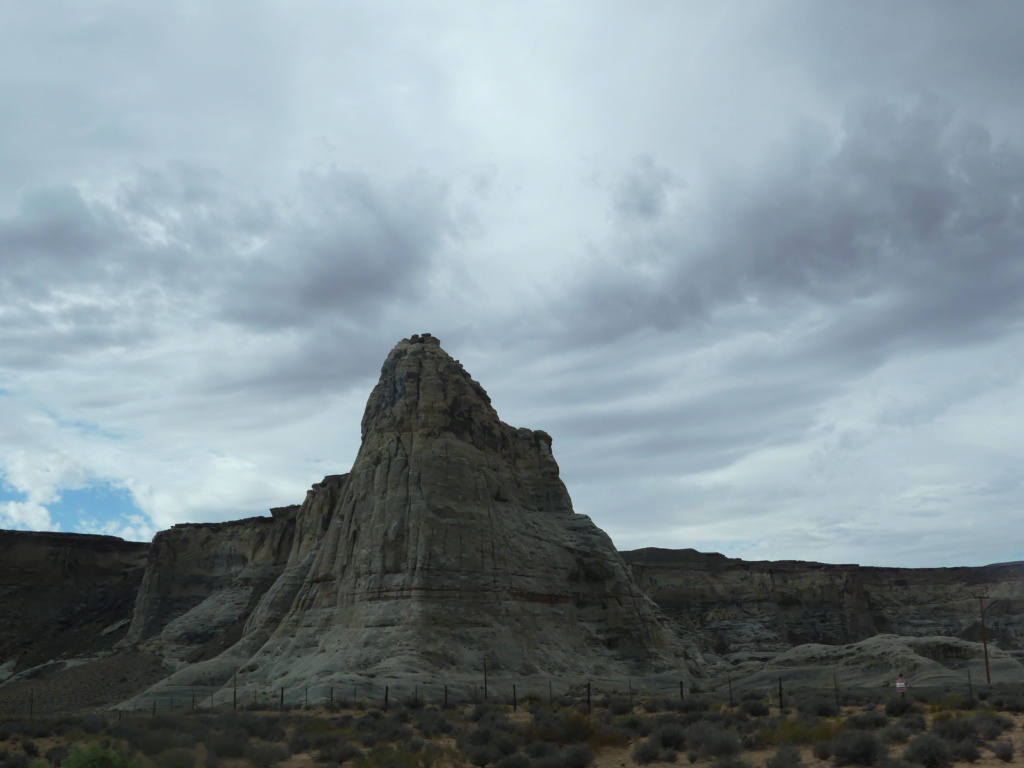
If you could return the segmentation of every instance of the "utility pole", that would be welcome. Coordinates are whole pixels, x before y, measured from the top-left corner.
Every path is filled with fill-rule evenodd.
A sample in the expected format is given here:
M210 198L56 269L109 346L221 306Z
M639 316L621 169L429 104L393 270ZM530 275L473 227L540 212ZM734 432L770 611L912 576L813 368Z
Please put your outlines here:
M987 642L985 618L985 608L983 602L988 596L978 595L980 616L981 636L983 647L983 653L984 657L987 683L991 686L991 677L990 672L989 657L987 649Z

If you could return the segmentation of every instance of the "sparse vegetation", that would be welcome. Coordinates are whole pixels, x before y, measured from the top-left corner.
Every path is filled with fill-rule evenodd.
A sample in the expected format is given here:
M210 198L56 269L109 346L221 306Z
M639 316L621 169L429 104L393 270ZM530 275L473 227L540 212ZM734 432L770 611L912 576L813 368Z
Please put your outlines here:
M682 697L631 697L615 694L595 696L592 710L578 697L522 698L517 712L508 704L490 702L441 708L413 696L393 695L391 710L365 704L362 709L343 709L338 701L316 712L147 713L134 716L96 714L53 720L0 720L0 768L274 768L296 754L329 768L589 768L605 750L623 750L615 757L639 765L696 762L716 768L746 767L748 750L772 749L770 756L751 761L766 768L800 768L816 762L882 768L937 768L994 759L1012 764L1015 746L1006 736L1014 721L994 709L996 701L1009 700L1006 694L955 698L947 692L909 699L893 697L888 691L843 694L840 700L851 702L840 711L833 696L794 693L786 696L787 709L781 714L762 691L736 695L734 704L706 693ZM975 709L953 708L971 702Z

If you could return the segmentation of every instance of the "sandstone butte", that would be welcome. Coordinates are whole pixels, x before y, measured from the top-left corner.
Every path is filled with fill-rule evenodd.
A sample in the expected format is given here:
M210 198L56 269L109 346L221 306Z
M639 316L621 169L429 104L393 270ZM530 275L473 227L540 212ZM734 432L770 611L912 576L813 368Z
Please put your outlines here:
M485 666L492 678L577 680L663 675L666 681L688 681L701 674L695 649L673 632L655 604L642 592L608 536L586 516L574 513L546 432L511 427L500 420L483 388L428 333L400 341L387 357L364 411L361 446L350 472L316 483L300 506L272 510L273 517L222 524L177 526L156 536L123 646L140 645L163 655L178 670L148 692L146 698L197 690L208 694L235 682L244 690L352 683L383 685L388 679L459 683L480 680Z

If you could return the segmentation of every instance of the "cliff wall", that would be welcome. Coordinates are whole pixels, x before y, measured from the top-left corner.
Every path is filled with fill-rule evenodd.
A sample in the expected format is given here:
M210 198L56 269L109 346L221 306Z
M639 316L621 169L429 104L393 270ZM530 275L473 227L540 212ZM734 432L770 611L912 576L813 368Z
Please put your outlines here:
M650 548L621 553L643 590L707 651L719 655L743 651L781 651L806 642L833 645L854 643L882 633L914 637L942 635L977 641L981 639L979 594L983 597L988 640L1006 650L1024 650L1024 563L1008 563L977 567L907 569L838 565L796 561L745 561L711 553Z
M55 659L70 658L110 649L126 633L146 561L149 544L128 542L109 536L0 530L0 656L0 663L6 671L1 680L27 668Z

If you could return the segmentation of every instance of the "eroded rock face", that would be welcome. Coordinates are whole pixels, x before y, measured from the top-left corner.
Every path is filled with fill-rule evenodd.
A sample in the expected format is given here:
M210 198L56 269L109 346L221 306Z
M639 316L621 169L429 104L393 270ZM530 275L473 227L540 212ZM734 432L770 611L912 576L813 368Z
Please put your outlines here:
M146 569L136 598L132 621L121 646L157 641L161 652L171 661L191 662L216 653L236 641L255 606L284 570L294 537L296 508L283 508L268 518L253 518L226 523L182 524L157 534L149 548Z
M77 534L0 531L0 613L4 618L0 623L0 664L6 669L0 680L26 669L55 659L66 659L107 650L125 635L147 556L148 544L128 542L115 537Z
M664 628L652 603L639 591L607 536L586 517L574 514L546 433L512 427L500 421L483 389L428 335L401 341L389 354L362 421L362 447L342 488L315 489L298 516L298 527L312 527L319 536L316 553L288 615L251 662L253 678L291 676L291 659L305 653L319 676L354 672L478 670L486 658L491 669L533 674L546 671L582 674L599 669L677 668L681 649ZM330 515L324 513L318 497L330 495Z
M703 649L720 655L750 651L781 651L803 643L842 645L885 633L916 637L942 635L977 641L981 639L978 595L985 595L987 640L1007 650L1024 649L1024 563L1010 563L970 568L886 568L793 561L752 562L691 550L650 549L622 553L644 591L697 640Z
M666 673L674 682L700 672L687 647L668 627L654 604L641 592L607 536L585 516L574 513L545 432L514 428L500 421L484 389L426 333L400 342L389 354L364 412L361 447L349 474L327 477L308 492L303 504L269 520L219 526L179 526L157 537L129 640L155 639L181 652L201 625L222 636L224 623L245 621L238 639L221 654L185 665L147 695L160 696L180 689L213 691L236 678L242 689L291 688L313 682L321 686L355 677L444 676L448 682L479 675L485 663L492 674L571 676Z

